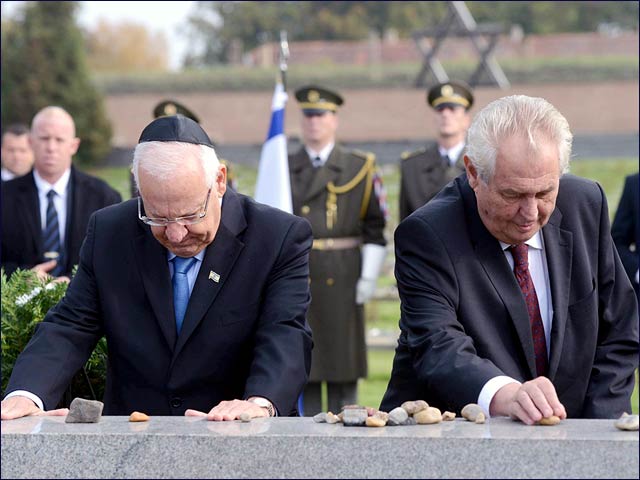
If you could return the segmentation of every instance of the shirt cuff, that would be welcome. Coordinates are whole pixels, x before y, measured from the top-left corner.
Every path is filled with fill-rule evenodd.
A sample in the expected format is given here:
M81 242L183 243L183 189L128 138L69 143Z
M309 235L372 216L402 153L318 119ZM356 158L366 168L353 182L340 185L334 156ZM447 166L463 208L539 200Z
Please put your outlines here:
M17 390L10 393L5 396L4 400L14 396L21 396L26 397L33 401L40 409L44 411L43 401L36 395L30 392L22 390Z
M484 411L486 418L490 418L490 405L493 398L499 389L510 383L516 383L520 384L522 383L508 376L496 376L486 382L481 391L478 398L478 404Z

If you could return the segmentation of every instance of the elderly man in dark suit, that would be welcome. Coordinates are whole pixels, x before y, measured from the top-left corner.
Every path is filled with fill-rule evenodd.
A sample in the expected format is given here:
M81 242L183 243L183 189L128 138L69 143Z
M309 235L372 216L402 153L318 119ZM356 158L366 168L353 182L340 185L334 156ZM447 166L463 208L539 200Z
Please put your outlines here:
M56 404L75 371L84 364L99 338L105 334L109 348L109 368L104 401L106 415L127 415L136 410L153 415L200 415L212 420L234 420L244 412L254 417L292 414L309 373L312 341L305 317L310 300L308 258L312 242L311 228L307 221L259 203L226 188L226 169L218 161L210 140L198 123L180 115L158 118L145 128L135 152L133 169L141 196L93 214L80 257L80 266L61 302L51 310L15 364L2 407L2 420L37 413Z
M639 179L639 174L635 173L626 177L623 191L614 219L612 226L612 236L620 256L625 269L635 289L637 297L640 298L639 279L639 253L638 249L640 240L639 203L639 192L640 188Z
M490 416L509 416L529 424L554 415L559 417L614 418L631 409L630 398L634 385L634 372L638 365L638 314L635 296L611 239L606 198L600 185L567 174L572 138L566 119L545 99L514 95L492 102L477 115L469 130L464 174L446 187L438 196L404 220L395 232L396 274L401 300L401 332L391 378L381 408L387 410L409 399L423 398L438 408L459 411L468 403L478 403Z
M100 179L78 171L72 164L72 157L77 151L81 140L75 136L75 126L72 117L61 107L49 106L37 113L33 119L30 140L35 159L33 170L24 176L8 181L2 185L2 240L1 263L8 275L18 268L26 269L32 268L41 276L49 274L58 277L68 277L79 260L79 251L85 235L90 215L97 210L121 201L121 195Z

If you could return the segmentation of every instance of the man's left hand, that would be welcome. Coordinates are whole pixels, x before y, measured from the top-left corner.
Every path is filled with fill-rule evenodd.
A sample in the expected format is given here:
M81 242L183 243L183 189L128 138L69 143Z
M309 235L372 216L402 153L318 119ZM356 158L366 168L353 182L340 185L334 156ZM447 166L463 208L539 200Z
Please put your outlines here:
M230 421L239 419L241 413L246 412L250 415L251 418L268 417L268 413L266 409L252 402L234 399L230 401L223 401L214 407L207 413L191 409L187 409L185 412L185 416L194 416L205 417L211 421Z

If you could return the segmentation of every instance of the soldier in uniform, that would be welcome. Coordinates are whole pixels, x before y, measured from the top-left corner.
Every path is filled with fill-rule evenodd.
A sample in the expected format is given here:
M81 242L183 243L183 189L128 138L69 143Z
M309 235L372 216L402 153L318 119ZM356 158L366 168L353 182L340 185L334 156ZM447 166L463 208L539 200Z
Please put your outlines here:
M400 208L400 221L434 197L451 180L464 172L463 153L466 135L471 119L469 112L474 100L473 95L469 87L460 82L451 81L431 87L427 94L427 102L436 112L435 117L437 128L437 141L414 152L403 152L400 163L401 179L399 204Z
M294 214L305 218L311 223L314 239L310 260L310 282L312 299L308 318L313 334L314 344L310 377L303 395L303 407L305 415L312 415L322 411L321 382L327 382L328 410L338 413L343 405L357 403L357 380L367 375L367 368L363 304L373 295L386 251L383 232L386 221L386 208L384 192L375 164L375 156L371 153L347 150L335 143L338 123L337 108L344 103L340 95L324 88L309 86L298 89L295 94L302 110L302 136L304 144L299 151L289 156L289 164Z
M156 105L153 111L153 118L181 114L193 120L198 123L200 123L199 119L193 112L183 105L173 100L164 100ZM232 171L230 162L219 157L219 162L227 167L227 186L237 191L235 177ZM133 174L131 172L130 179L131 197L138 197L138 192L133 178Z

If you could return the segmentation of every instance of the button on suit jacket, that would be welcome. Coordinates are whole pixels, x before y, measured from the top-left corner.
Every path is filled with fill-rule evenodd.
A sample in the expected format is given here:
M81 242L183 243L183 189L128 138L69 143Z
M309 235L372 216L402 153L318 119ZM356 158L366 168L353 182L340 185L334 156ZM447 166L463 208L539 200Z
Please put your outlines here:
M479 217L474 193L463 173L431 201L400 224L395 234L396 274L401 300L401 334L395 356L392 375L381 408L388 411L406 400L423 399L441 409L459 411L468 403L476 403L481 389L488 380L499 375L507 375L523 382L535 377L534 349L525 301L499 243L487 230ZM634 372L638 365L638 312L634 293L617 254L610 235L607 203L603 191L596 183L570 175L561 177L556 207L542 231L550 280L553 312L548 375L570 418L614 418L631 409L630 397L634 384Z
M227 190L223 202L221 223L213 241L208 247L189 300L180 335L176 333L171 282L166 250L152 235L150 228L137 219L137 202L132 200L101 210L92 216L80 257L80 266L63 299L46 317L16 363L7 390L27 390L39 396L47 409L55 406L73 375L85 362L100 336L106 335L109 361L103 413L111 415L127 415L136 410L152 415L182 415L187 408L208 411L221 401L258 395L268 398L282 416L294 411L297 398L306 381L310 366L311 336L305 317L310 298L308 280L308 256L312 241L311 229L307 221L255 202L248 197Z

